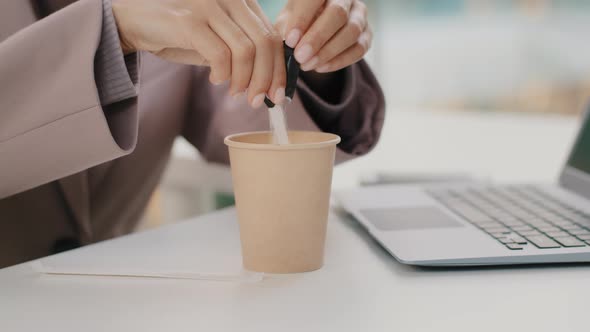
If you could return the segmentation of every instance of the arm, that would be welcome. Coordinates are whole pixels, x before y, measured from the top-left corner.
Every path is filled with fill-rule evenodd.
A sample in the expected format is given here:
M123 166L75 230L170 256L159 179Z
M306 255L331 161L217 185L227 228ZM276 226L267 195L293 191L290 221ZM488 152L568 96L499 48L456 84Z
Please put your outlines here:
M312 72L303 72L298 91L308 113L321 130L338 134L342 140L338 147L337 161L341 161L365 154L374 148L380 135L384 120L385 99L380 86L369 67L363 60L353 65L337 72L326 74L320 74Z
M80 171L131 152L135 145L137 133L137 101L134 94L128 95L128 89L109 85L113 77L105 73L114 65L96 51L102 50L103 6L102 0L81 0L23 29L0 43L0 199Z
M314 78L305 76L300 80L297 92L291 104L287 105L287 122L290 130L326 130L340 135L342 139L337 154L337 161L343 161L369 152L376 144L380 135L384 117L384 97L379 85L367 65L362 61L339 72L343 79L341 88L326 89L325 84L333 82L319 82L324 76ZM226 135L242 132L261 130L268 130L268 114L265 108L251 109L245 100L227 97L227 86L211 86L205 81L209 71L203 68L195 68L192 105L185 122L184 136L200 151L207 160L222 163L228 163L227 150L223 143L223 139ZM327 96L325 91L339 91L342 93L331 93Z

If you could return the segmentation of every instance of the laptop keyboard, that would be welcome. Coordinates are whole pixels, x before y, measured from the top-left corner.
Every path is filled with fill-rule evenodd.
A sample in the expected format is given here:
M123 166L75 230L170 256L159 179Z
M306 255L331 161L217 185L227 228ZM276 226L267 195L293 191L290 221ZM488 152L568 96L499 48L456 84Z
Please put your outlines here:
M535 188L530 186L511 186L507 187L497 187L432 190L428 192L441 203L498 241L510 250L521 250L528 246L533 245L541 249L568 247L582 247L590 245L590 215L555 199Z

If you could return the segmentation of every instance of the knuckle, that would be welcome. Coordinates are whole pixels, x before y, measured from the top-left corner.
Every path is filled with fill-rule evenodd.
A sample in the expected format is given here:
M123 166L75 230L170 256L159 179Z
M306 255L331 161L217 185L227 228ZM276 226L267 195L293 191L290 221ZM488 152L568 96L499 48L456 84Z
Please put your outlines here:
M356 39L360 37L363 32L363 28L360 23L356 22L349 24L349 29L350 33L354 39Z
M180 20L180 28L183 33L182 34L187 42L188 46L196 50L199 43L198 37L206 27L200 22L191 21L185 17Z
M363 38L362 39L364 46L365 44L366 50L367 52L370 47L371 47L373 39L373 35L371 30L369 29L367 29L362 35Z
M322 31L318 31L314 29L314 31L309 31L305 37L304 38L309 41L312 46L312 47L316 46L321 43L321 40L326 39L327 41L327 37L324 37Z
M308 23L308 19L302 15L297 15L297 16L293 18L294 26L299 28L306 27Z
M256 41L257 46L260 47L267 49L271 47L273 44L273 40L274 36L271 32L265 31L259 35Z
M241 77L233 76L231 80L231 86L230 88L234 91L244 91L248 87L248 83L247 79Z
M275 44L273 45L278 45L282 47L283 40L281 36L280 35L276 33L272 33L270 39L271 37L271 43Z
M336 52L331 48L330 47L326 47L319 51L317 55L317 56L319 60L318 61L319 64L323 64L324 63L328 60L334 57Z
M363 2L361 1L357 1L355 4L359 10L364 14L362 15L367 15L368 11L367 5Z
M252 42L244 39L238 47L237 53L237 57L238 57L243 60L252 59L253 59L256 53L256 49Z
M364 41L362 41L358 43L356 47L355 54L359 56L363 56L368 50L368 44Z
M341 5L337 4L332 4L330 8L331 8L331 15L336 19L338 23L344 24L348 21L349 17L349 12L346 8Z
M218 63L226 63L230 62L231 58L231 53L229 49L227 47L223 46L224 47L218 47L214 50L212 54L214 58L213 61L214 61Z
M371 47L371 40L367 38L368 39L365 39L361 45L363 48L363 54L368 52Z

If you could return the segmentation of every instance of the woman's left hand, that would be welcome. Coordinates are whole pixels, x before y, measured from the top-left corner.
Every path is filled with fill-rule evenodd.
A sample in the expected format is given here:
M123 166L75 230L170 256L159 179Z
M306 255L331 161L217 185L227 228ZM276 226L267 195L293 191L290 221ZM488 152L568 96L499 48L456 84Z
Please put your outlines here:
M276 26L283 35L288 46L295 48L295 58L301 65L301 69L305 71L314 70L320 73L334 72L350 65L362 59L370 47L373 35L368 23L366 6L361 0L289 0L277 20Z

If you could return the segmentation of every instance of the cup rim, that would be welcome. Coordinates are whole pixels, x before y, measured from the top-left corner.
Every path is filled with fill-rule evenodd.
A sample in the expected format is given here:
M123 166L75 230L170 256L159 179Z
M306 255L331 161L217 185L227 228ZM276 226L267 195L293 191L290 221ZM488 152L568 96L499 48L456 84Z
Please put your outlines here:
M224 138L224 144L229 147L242 149L265 150L291 150L312 149L323 148L336 145L342 140L339 136L331 133L311 131L299 131L295 130L290 132L324 134L327 139L319 142L305 143L297 143L284 145L274 144L266 144L252 143L238 142L234 140L236 138L250 135L261 134L266 134L271 133L268 131L258 131L246 132L229 135Z

